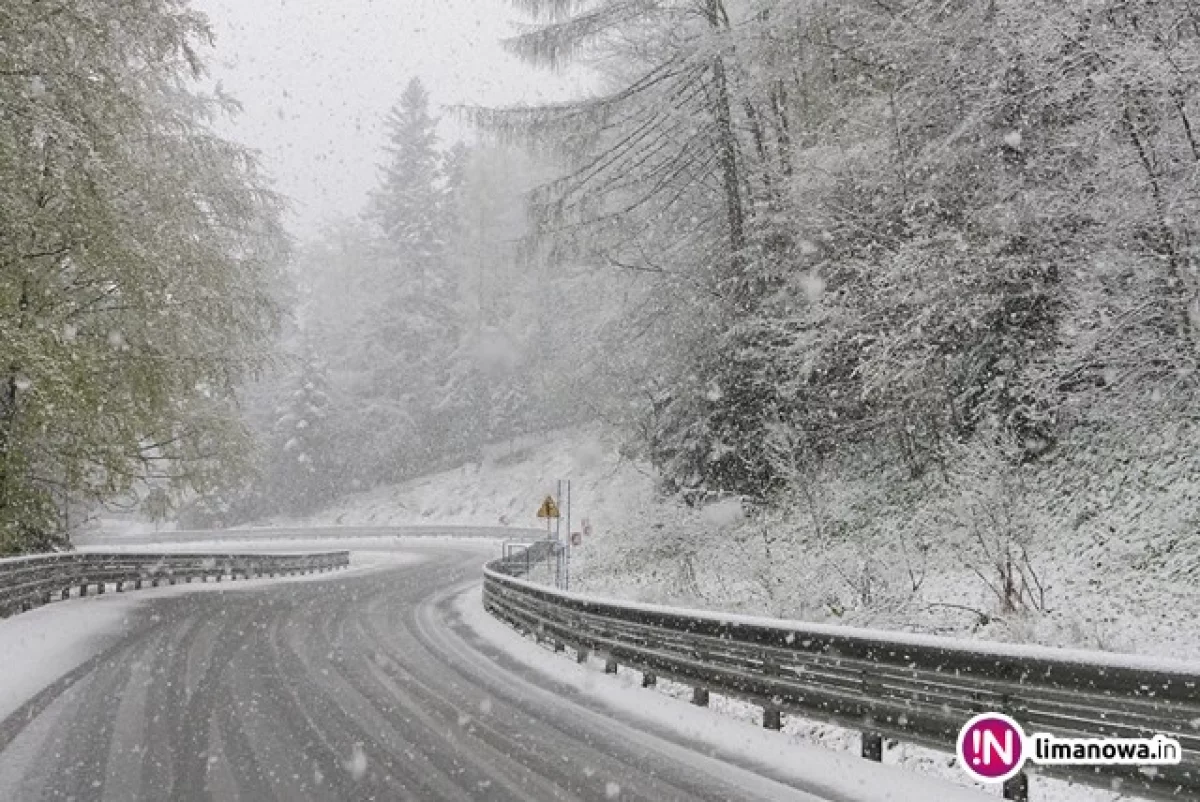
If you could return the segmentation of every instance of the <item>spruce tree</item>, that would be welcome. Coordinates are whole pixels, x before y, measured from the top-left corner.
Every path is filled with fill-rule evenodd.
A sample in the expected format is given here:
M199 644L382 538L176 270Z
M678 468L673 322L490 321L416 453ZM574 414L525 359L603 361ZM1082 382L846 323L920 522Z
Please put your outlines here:
M398 103L387 118L388 147L381 183L371 200L369 215L377 230L376 258L373 268L377 296L370 310L366 352L370 373L368 399L373 426L391 436L383 475L401 476L436 458L441 412L454 390L447 373L458 339L455 311L456 289L445 240L447 234L445 186L435 120L429 111L429 97L419 79L410 80Z

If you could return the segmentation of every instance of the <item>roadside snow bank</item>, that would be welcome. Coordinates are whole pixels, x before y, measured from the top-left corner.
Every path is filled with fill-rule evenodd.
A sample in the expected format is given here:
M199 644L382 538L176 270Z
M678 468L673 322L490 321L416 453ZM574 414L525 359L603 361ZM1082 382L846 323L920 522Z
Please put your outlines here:
M868 761L853 756L808 745L795 738L679 702L653 690L636 687L631 676L609 678L590 665L579 665L527 640L483 610L480 587L475 587L458 596L454 606L464 622L488 643L535 670L571 687L582 695L622 714L659 727L664 727L701 747L707 754L739 764L760 767L767 776L784 778L824 798L870 802L978 802L996 797L985 792Z
M100 597L58 602L0 620L0 654L4 655L0 676L0 721L38 693L104 649L106 645L114 641L128 624L130 615L139 602L135 596L110 594Z

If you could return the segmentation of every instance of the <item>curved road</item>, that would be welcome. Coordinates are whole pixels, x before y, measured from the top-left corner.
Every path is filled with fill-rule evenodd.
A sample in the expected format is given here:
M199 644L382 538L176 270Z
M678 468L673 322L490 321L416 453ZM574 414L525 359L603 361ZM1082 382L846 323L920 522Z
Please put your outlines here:
M553 800L816 799L706 755L664 733L652 734L605 714L592 702L577 697L557 704L542 688L553 684L481 643L453 612L453 593L478 580L484 553L435 546L408 548L424 556L423 562L315 581L201 592L145 600L117 641L0 723L0 800L288 800Z

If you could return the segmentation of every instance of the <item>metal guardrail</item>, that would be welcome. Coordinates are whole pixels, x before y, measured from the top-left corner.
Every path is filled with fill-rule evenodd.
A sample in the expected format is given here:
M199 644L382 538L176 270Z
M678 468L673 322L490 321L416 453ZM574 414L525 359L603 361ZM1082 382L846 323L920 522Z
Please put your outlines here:
M55 598L67 599L75 588L82 597L91 589L102 594L111 584L117 591L184 582L245 578L322 572L348 566L349 551L312 554L137 554L63 553L0 560L0 618L51 602Z
M510 576L526 576L535 566L549 561L556 556L559 545L554 540L540 539L530 543L519 543L509 542L504 544L504 556L494 563L500 572Z
M1200 674L1195 669L1112 655L986 644L964 644L950 639L815 626L797 622L773 622L613 601L565 593L518 579L541 552L495 560L485 568L483 604L490 613L562 651L571 645L581 663L593 652L605 657L607 673L615 673L619 662L643 671L643 686L654 685L658 676L693 685L693 703L707 705L710 691L761 705L764 726L779 730L785 712L862 731L864 758L881 760L883 736L954 753L960 727L977 712L1002 712L1014 717L1028 732L1047 732L1062 737L1151 737L1158 732L1178 738L1184 752L1182 764L1145 771L1129 766L1033 768L1040 773L1152 799L1200 800ZM1028 800L1028 778L1022 773L1005 784L1004 798Z

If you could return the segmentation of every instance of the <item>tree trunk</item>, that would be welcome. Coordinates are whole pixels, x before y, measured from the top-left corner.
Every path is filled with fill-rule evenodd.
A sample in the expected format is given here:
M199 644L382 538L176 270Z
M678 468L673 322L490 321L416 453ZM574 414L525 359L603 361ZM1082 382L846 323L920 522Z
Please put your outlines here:
M740 183L736 136L733 126L730 96L727 74L723 56L719 54L714 57L712 66L714 115L717 128L718 159L725 202L730 252L730 269L735 286L740 286L744 277L746 236L745 231L745 216ZM711 26L715 31L727 27L728 23L721 0L708 0L706 15Z

